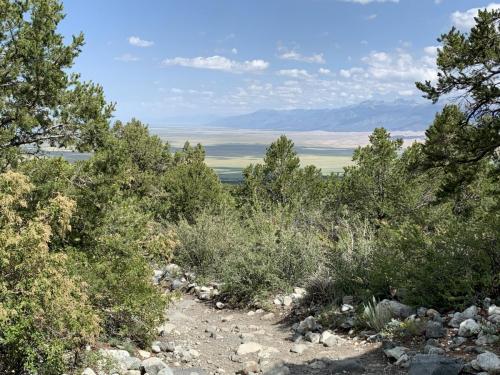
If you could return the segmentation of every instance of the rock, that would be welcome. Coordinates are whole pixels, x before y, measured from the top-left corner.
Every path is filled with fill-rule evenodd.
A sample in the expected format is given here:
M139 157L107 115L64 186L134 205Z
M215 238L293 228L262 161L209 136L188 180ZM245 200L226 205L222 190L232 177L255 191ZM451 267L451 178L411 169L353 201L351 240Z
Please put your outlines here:
M151 351L156 354L160 353L162 351L160 345L160 343L158 342L154 342L151 346Z
M313 316L309 316L299 323L295 330L299 333L304 334L308 332L316 331L318 329L318 325L314 317Z
M239 371L240 374L247 375L255 373L258 373L260 370L260 368L257 362L253 361L247 361L249 362L245 362L243 369Z
M400 359L400 357L406 354L406 353L409 349L405 347L400 346L396 346L396 347L384 350L384 354L389 358L396 360L396 361Z
M461 312L456 312L451 319L448 324L449 326L454 328L458 328L462 322L466 319Z
M399 367L405 367L405 368L409 367L409 362L410 358L409 358L408 354L403 354L395 363L395 365Z
M347 312L355 310L353 309L355 308L351 305L349 304L343 304L341 307L341 312Z
M141 364L141 369L145 372L150 375L158 375L159 372L164 369L169 367L162 361L162 360L156 357L150 357L152 358L145 359Z
M331 347L332 347L340 343L341 339L337 336L328 331L324 331L321 335L320 340L320 344L321 342L324 346Z
M181 268L177 264L171 263L166 266L164 270L164 273L170 276L176 276L180 274L181 274Z
M415 313L414 309L409 306L396 301L384 299L377 304L377 309L385 310L389 312L393 318L400 318L404 319Z
M249 354L261 351L263 347L259 344L254 342L249 342L247 343L241 344L238 348L236 352L236 354L240 356Z
M462 345L466 342L467 342L467 339L463 337L457 336L452 339L452 343L450 346L451 349L456 348Z
M322 369L326 368L326 363L320 360L315 360L315 361L309 364L308 366L313 369Z
M141 371L137 370L129 370L123 374L127 375L141 375Z
M445 336L446 332L443 326L440 322L434 321L428 321L426 325L425 334L426 338L440 338Z
M459 327L458 335L464 337L470 337L475 335L479 333L481 328L480 329L480 325L474 320L472 319L468 319L459 324L461 325Z
M424 307L419 307L417 310L417 316L420 317L425 317L428 309Z
M261 320L267 321L269 320L273 320L275 316L274 313L270 313L263 315L261 318Z
M171 333L175 330L175 325L174 325L170 323L164 323L164 324L157 328L158 335L163 336L164 336Z
M273 347L268 347L266 348L265 348L258 353L258 357L262 359L266 359L270 358L276 354L279 354L279 350Z
M283 306L288 307L292 305L293 301L292 297L288 296L284 296L286 297L283 297Z
M281 365L280 365L275 367L274 367L264 372L264 375L288 375L290 374L290 370L287 366Z
M433 319L440 316L439 312L437 310L433 309L427 309L425 315L430 318Z
M500 324L500 314L493 314L488 317L488 321L489 321L495 324Z
M302 344L295 344L290 350L290 352L295 353L300 355L303 354L304 351L307 350L308 347L306 345Z
M282 305L282 301L278 298L275 298L273 302L275 305L280 306Z
M479 354L476 359L478 365L482 370L486 371L490 374L500 374L500 358L495 354L491 352L484 352L486 353Z
M166 367L167 368L164 368L157 373L157 375L174 375L174 373L170 368Z
M133 357L129 357L124 359L124 363L127 367L128 370L140 370L141 361L139 358Z
M223 309L225 307L224 303L220 302L217 302L216 304L216 308L219 309Z
M174 342L161 342L160 345L161 350L168 353L176 351L175 350L176 346Z
M410 360L409 371L408 375L458 375L460 372L463 366L461 363L453 359L441 356L422 354L418 354Z
M441 355L445 354L445 350L436 346L426 345L424 348L424 353L426 354L437 355Z
M314 344L316 344L320 342L321 336L319 333L308 332L305 336L306 340Z
M343 359L345 360L331 361L327 367L328 373L331 374L364 374L366 370L362 364L360 360L354 359Z
M471 306L462 312L462 316L466 319L472 319L476 318L478 314L478 310L476 306L474 305Z
M499 336L495 335L487 334L483 335L482 335L475 341L476 345L490 345L495 343L499 341Z
M171 290L173 291L182 289L186 284L186 283L179 279L174 279L171 284L170 287Z
M123 372L128 370L128 365L126 361L131 356L126 350L116 349L100 349L99 352L101 356L110 360L114 362L112 368L112 372Z
M234 319L233 315L227 315L229 316L222 317L221 321L224 322L230 322Z
M151 353L147 351L142 350L138 350L139 357L142 359L146 359L151 357Z
M85 368L82 373L82 375L96 375L96 373L90 368Z
M500 306L492 305L490 305L488 309L488 314L489 316L494 315L499 315L500 313Z

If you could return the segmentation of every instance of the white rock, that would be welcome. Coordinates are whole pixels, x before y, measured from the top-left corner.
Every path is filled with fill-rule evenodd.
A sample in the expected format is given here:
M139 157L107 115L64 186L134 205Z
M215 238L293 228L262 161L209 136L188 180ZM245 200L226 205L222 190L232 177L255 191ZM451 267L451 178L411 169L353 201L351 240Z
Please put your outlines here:
M479 333L481 329L480 326L475 320L471 319L468 319L460 323L458 335L464 337L470 337L475 335Z
M260 344L253 342L249 342L247 343L241 344L238 348L236 352L237 355L245 355L258 352L262 350L262 346Z
M292 305L293 301L292 297L288 296L284 296L286 297L283 297L283 305L286 307L288 307Z
M90 368L85 368L82 373L82 375L96 375L96 373Z
M474 305L473 305L471 306L462 312L462 316L466 319L472 319L478 316L478 310L476 306Z
M167 368L168 366L160 359L156 357L153 357L146 359L141 363L141 367L145 370L144 371L150 375L158 375L159 372L163 369Z
M304 351L307 350L308 347L306 345L302 344L295 344L290 350L290 352L300 354L298 355L303 354Z
M167 367L168 368L164 368L157 373L157 375L174 375L174 373L171 369Z
M495 354L491 352L484 352L486 353L479 354L476 359L477 363L481 369L486 371L490 374L500 374L500 358Z
M391 358L397 361L398 360L399 360L401 356L405 355L408 350L408 348L400 346L398 346L393 348L384 350L384 354L389 358Z

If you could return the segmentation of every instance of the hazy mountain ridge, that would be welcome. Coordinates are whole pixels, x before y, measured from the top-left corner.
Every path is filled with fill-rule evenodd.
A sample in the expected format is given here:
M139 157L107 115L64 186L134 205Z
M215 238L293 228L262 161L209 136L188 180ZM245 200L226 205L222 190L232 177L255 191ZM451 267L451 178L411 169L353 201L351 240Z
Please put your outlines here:
M284 110L261 110L248 114L228 117L213 121L209 125L246 129L287 130L304 131L318 130L344 132L357 131L362 132L371 131L376 127L383 127L395 131L423 131L431 124L437 112L441 110L442 106L428 103L419 103L403 100L393 102L367 101L359 104L333 109L306 109Z

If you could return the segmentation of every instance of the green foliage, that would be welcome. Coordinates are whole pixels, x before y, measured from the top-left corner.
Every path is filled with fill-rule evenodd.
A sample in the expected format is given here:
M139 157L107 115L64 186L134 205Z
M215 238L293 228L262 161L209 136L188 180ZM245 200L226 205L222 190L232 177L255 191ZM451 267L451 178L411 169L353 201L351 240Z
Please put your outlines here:
M90 82L82 82L78 74L68 72L80 52L84 42L83 34L73 36L71 43L65 46L63 35L57 32L58 25L63 18L62 7L59 0L30 0L26 1L1 1L0 12L2 19L0 26L0 44L2 51L2 58L0 62L1 79L0 110L1 123L0 132L0 167L17 162L21 145L33 145L35 153L44 142L54 146L65 146L75 145L81 149L93 149L99 145L108 128L108 123L113 107L105 102L102 88Z
M53 234L57 232L61 236L70 229L69 220L75 207L74 202L60 194L27 215L23 211L27 206L33 187L26 176L11 171L0 175L0 359L0 372L5 373L24 373L59 374L66 368L62 357L66 351L79 348L86 343L94 341L99 332L99 320L90 303L85 285L80 277L72 275L68 271L72 266L71 260L64 254L50 252L49 248Z
M369 301L363 306L363 310L360 319L363 324L377 332L379 332L383 330L391 320L391 315L389 310L378 305L377 301L374 296L371 301Z
M439 71L436 86L429 82L417 83L417 87L424 92L426 97L434 102L446 95L459 94L462 99L463 116L454 114L450 122L437 124L427 134L426 150L431 164L454 168L461 165L475 164L484 158L498 161L497 149L500 145L500 123L498 103L500 95L500 88L498 84L500 61L500 10L483 10L478 13L475 25L467 35L454 28L438 40L444 45L438 51L437 64ZM445 110L443 116L450 116L449 111ZM441 138L445 143L438 143ZM443 146L442 151L439 146Z

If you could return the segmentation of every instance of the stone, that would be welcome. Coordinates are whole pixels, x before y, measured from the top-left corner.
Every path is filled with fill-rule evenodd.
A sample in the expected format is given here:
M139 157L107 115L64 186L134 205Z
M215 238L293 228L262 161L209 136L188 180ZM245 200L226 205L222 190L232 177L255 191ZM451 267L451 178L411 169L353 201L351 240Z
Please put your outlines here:
M488 321L489 321L495 324L500 324L500 314L493 314L488 316Z
M270 358L276 354L279 354L279 350L273 347L268 347L263 349L258 353L258 357L262 359L266 359Z
M434 309L427 309L425 315L430 318L433 319L436 317L439 317L440 315L438 311Z
M408 375L458 375L462 369L463 365L456 360L442 356L423 354L416 354L410 361Z
M473 319L477 317L478 313L478 308L474 305L471 306L462 312L462 316L466 319Z
M138 354L141 359L146 359L151 357L151 353L147 351L142 350L138 350Z
M81 375L96 375L96 373L90 368L85 368L82 373Z
M318 326L317 322L313 316L309 316L299 323L295 330L299 333L304 334L308 332L315 331L317 330Z
M406 354L406 353L409 349L405 347L400 346L396 346L396 347L384 350L384 354L389 358L396 360L396 361L400 359L400 357Z
M470 337L475 335L479 333L481 329L479 324L473 319L468 319L461 322L459 328L458 335L464 337Z
M450 348L457 348L464 344L466 341L467 343L467 339L463 337L457 336L452 339L452 344L451 342Z
M161 350L168 353L176 351L175 350L176 346L174 342L161 342L160 345Z
M488 309L488 315L496 315L500 314L500 306L492 305L490 305Z
M440 338L445 336L446 332L443 326L440 322L434 321L428 321L426 325L425 334L426 338Z
M479 354L476 359L478 365L482 370L487 371L490 375L495 374L500 374L500 359L495 353L489 352L484 352L486 353Z
M216 302L216 308L219 309L223 309L225 307L224 303L223 303L219 301L220 302Z
M126 366L128 370L140 370L141 361L139 358L133 357L126 357L123 362Z
M260 367L258 363L254 361L247 361L249 362L245 362L243 369L239 371L239 373L245 375L249 375L254 373L258 373L260 371Z
M476 345L482 345L480 346L486 345L490 345L494 344L499 341L499 336L495 335L487 334L477 337L479 338L475 341Z
M242 344L237 348L236 354L240 356L258 352L262 350L263 349L261 345L257 343L253 342L250 342Z
M275 298L273 302L275 305L280 306L282 305L282 301L278 298Z
M167 368L164 368L157 373L157 375L174 375L174 373L170 368L166 367Z
M288 296L284 296L286 297L283 297L283 306L288 307L292 305L293 301L292 297Z
M408 354L403 354L395 363L395 365L399 367L409 367L409 362L410 358L409 358Z
M420 317L425 317L428 309L424 307L419 307L417 310L417 316Z
M157 328L158 335L163 336L164 336L171 333L175 330L175 325L174 325L170 323L164 323L164 324Z
M326 368L326 363L320 360L315 360L315 361L309 364L308 366L313 369L322 369Z
M341 342L341 338L336 335L335 335L328 331L324 331L321 335L320 339L320 343L327 347L332 347L339 344Z
M170 287L171 290L173 291L182 289L185 285L185 282L184 282L179 279L174 279L171 284Z
M99 352L101 356L110 360L114 362L112 368L112 372L123 372L129 369L126 367L128 366L126 362L130 355L126 350L116 349L100 349Z
M384 299L377 304L377 309L385 310L389 312L393 318L400 318L404 319L410 316L415 313L414 309L407 305L401 303L397 301Z
M308 347L306 345L302 344L295 344L290 350L290 352L295 353L300 355L304 353L305 349L306 351Z
M158 375L159 372L163 369L167 368L168 366L160 359L156 357L152 357L142 361L141 366L142 370L150 375Z
M454 328L458 328L462 322L466 319L461 312L456 312L451 319L448 324L449 326Z
M321 336L319 333L308 332L305 336L306 340L314 344L316 344L320 342Z
M123 374L127 375L141 375L141 371L139 370L129 370Z
M353 309L355 308L351 305L349 304L343 304L341 307L341 312L347 312L355 310Z
M426 354L437 355L441 355L445 354L445 350L441 348L434 346L430 345L426 345L424 348L424 353Z
M160 343L158 342L154 342L151 346L151 351L156 354L160 353L162 351L160 345Z

